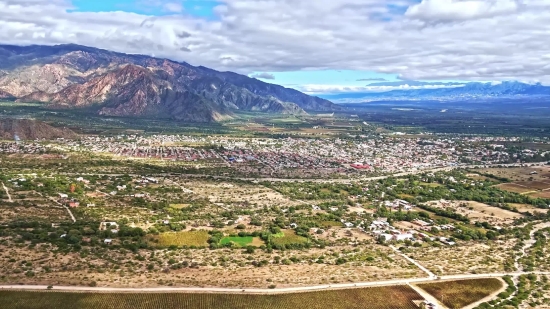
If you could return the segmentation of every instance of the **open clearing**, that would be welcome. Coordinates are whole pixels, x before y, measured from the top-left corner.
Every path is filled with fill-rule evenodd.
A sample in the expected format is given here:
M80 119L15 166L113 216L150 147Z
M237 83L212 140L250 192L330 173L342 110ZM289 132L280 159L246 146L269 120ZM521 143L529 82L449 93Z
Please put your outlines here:
M165 233L161 234L153 239L158 239L158 245L167 247L170 246L190 246L203 247L208 245L209 235L207 231L185 231L187 232Z
M533 189L520 184L514 183L507 183L503 184L500 184L495 187L497 187L502 190L508 191L510 192L522 194L525 193L531 192L535 191Z
M457 213L465 216L476 222L487 222L494 225L505 225L512 224L515 219L523 217L522 215L517 213L482 203L471 201L433 201L428 203L433 207L444 209L450 208Z
M511 261L514 253L512 249L516 243L515 239L506 241L500 241L490 242L486 244L475 244L467 246L453 246L455 247L446 246L427 248L415 248L413 253L409 253L408 256L416 260L431 271L437 275L448 275L484 273L495 273L505 271L505 265Z
M538 167L528 167L506 168L492 168L476 170L483 174L490 174L502 178L508 178L511 182L532 181L542 181L550 179L550 167L546 166L540 166Z
M72 308L99 309L106 309L117 308L122 309L161 308L165 309L176 308L215 309L221 308L228 309L247 308L264 309L293 309L300 308L323 309L327 308L342 309L385 309L389 308L410 309L418 308L414 302L422 300L421 296L408 286L396 286L300 293L279 295L262 295L171 293L143 293L139 294L119 293L73 293L46 291L40 292L0 291L0 302L3 309L14 309L18 308L35 309L67 308L67 303Z
M500 290L504 285L502 280L495 278L491 278L487 279L474 279L468 280L446 281L430 283L417 284L417 286L424 290L434 297L439 301L449 308L454 309L462 308L478 301Z
M301 244L305 243L309 240L308 239L304 237L296 235L295 231L290 230L286 230L282 232L282 235L274 235L273 240L272 240L274 245L284 245Z
M249 246L253 246L258 247L265 244L259 237L254 237L250 236L244 237L231 237L227 236L229 237L223 237L219 243L223 245L229 243L233 243L241 247Z
M544 190L546 191L536 192L538 193L529 194L530 197L543 198L545 198L550 199L550 190Z
M520 212L528 212L532 214L533 214L536 212L540 213L544 213L548 210L546 210L532 206L533 205L525 204L512 203L508 204L512 207L513 207L519 211Z

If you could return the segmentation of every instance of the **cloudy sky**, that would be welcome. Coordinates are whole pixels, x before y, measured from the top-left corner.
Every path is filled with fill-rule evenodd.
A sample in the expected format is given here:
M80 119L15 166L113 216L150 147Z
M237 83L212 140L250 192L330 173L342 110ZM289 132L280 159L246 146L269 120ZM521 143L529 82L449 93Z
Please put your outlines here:
M74 43L130 53L139 53L163 57L222 70L229 70L315 94L363 91L392 86L373 86L368 84L404 80L437 81L490 81L513 80L550 84L550 0L61 0L0 0L0 42L6 44L49 44ZM394 87L426 87L399 82Z

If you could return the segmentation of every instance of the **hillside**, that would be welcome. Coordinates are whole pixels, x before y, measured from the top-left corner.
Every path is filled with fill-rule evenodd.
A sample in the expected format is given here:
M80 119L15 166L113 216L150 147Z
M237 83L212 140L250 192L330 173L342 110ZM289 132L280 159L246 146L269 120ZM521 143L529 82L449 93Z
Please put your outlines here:
M253 111L286 114L303 114L309 111L337 111L343 108L324 99L309 96L293 89L266 83L256 79L230 72L220 72L204 67L198 67L165 59L161 59L140 55L130 55L77 45L37 46L16 46L0 45L0 54L3 58L0 63L0 96L14 97L21 102L43 102L58 108L89 108L101 115L169 118L195 122L207 122L228 119L237 111Z
M73 139L79 137L76 133L69 129L65 128L57 128L40 121L25 119L0 119L0 139L13 140L17 137L21 140L49 139L62 138Z

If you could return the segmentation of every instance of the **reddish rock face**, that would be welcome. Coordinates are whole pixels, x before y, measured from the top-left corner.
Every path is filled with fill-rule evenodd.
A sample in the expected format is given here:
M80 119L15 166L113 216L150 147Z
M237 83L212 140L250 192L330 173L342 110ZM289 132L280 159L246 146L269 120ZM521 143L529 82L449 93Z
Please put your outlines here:
M18 47L0 45L0 54L7 56L0 63L0 99L4 91L6 97L14 97L23 102L44 102L59 108L78 108L97 106L98 113L102 115L123 116L160 117L192 121L215 121L230 118L234 111L239 110L291 114L299 114L309 110L329 111L342 109L330 102L319 98L308 96L295 90L265 83L255 79L229 72L219 72L203 67L194 67L188 64L138 55L129 55L76 45L42 46Z

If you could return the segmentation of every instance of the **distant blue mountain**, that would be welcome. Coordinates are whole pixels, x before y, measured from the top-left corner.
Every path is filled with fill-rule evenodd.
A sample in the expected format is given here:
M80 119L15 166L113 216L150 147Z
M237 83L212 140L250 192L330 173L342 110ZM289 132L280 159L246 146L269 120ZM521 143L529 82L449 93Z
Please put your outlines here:
M507 81L498 84L473 82L465 84L461 86L455 83L447 85L445 88L425 89L397 90L382 92L347 93L343 94L327 95L321 97L337 103L343 103L364 102L386 100L425 100L448 101L484 99L493 98L521 98L539 96L550 96L550 88L539 83L535 84L529 84L511 81Z

